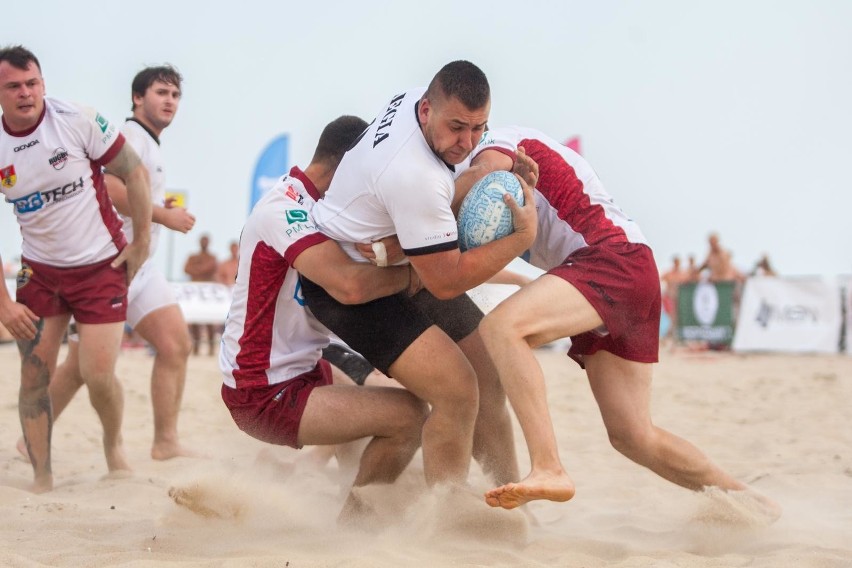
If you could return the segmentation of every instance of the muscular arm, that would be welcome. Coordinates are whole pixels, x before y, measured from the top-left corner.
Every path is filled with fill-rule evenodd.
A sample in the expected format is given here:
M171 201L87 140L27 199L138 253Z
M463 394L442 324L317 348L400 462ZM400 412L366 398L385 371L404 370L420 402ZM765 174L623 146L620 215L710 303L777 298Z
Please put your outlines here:
M106 166L108 173L115 175L123 181L126 188L128 206L134 229L134 239L119 255L112 265L116 266L124 262L127 262L128 282L132 279L138 269L148 256L150 239L150 227L152 211L151 195L148 174L136 153L129 144L125 144L118 153Z
M335 241L328 240L304 250L295 260L294 267L307 278L321 286L336 300L344 304L356 304L368 302L378 298L388 296L409 289L412 275L409 266L380 268L368 263L362 263L351 260Z
M479 247L462 252L458 249L424 255L409 256L409 260L416 270L424 286L436 297L442 299L454 298L492 278L510 262L529 248L534 241L537 233L537 219L532 188L521 178L525 204L522 208L507 195L504 199L513 212L514 233Z

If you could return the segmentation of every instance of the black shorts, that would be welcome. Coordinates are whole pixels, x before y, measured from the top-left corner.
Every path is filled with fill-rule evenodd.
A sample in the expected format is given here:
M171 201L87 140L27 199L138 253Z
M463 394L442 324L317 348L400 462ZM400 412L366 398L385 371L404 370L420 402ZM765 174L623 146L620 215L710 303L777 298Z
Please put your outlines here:
M337 343L332 343L322 350L322 358L341 370L354 382L360 386L363 386L367 377L373 372L374 368L372 364L359 354Z
M346 305L339 303L321 287L300 275L303 295L313 315L352 349L360 354L378 369L390 377L389 368L405 350L429 327L436 325L456 343L475 331L484 314L465 293L451 300L439 300L425 289L410 298L404 293L381 298L364 304Z

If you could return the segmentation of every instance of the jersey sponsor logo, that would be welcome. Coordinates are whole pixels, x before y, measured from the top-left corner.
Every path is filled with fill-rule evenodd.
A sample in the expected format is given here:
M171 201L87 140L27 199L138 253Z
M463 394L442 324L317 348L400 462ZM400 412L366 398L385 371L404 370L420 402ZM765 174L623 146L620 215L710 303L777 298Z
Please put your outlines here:
M304 223L308 221L308 212L304 210L286 210L286 217L288 224L299 223Z
M68 159L68 153L64 148L60 147L53 151L53 155L49 159L49 163L56 171L63 169L66 164Z
M286 196L301 205L303 204L304 199L302 195L298 193L293 185L288 185L285 192Z
M306 301L302 289L301 281L297 280L296 286L294 292L293 298L302 307L306 306Z
M456 235L457 233L455 230L450 232L446 232L432 235L425 238L424 240L429 241L440 240L444 240L448 238Z
M15 184L17 179L15 170L14 165L4 166L0 171L0 185L8 189L12 188Z
M96 122L102 133L106 133L109 126L109 121L99 113L97 113L95 119Z
M37 139L29 142L16 147L12 150L16 153L27 149L35 145L39 144L39 140Z
M377 127L374 137L373 146L374 148L380 143L389 137L389 132L386 131L391 125L396 114L397 110L405 96L405 93L394 96L384 114Z
M28 284L33 274L32 268L27 264L23 263L21 267L17 273L16 280L16 288L20 289Z
M20 198L9 201L13 204L18 214L31 213L40 210L43 206L48 206L54 203L60 202L77 195L79 191L84 188L84 181L82 175L79 179L47 191L41 192L36 192Z

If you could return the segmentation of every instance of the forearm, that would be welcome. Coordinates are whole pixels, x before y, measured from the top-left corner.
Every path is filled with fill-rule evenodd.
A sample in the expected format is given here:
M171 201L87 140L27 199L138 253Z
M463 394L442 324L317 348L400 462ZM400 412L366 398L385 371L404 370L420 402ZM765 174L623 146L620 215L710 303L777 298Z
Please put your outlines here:
M411 282L411 269L408 265L380 268L367 263L356 263L352 262L340 267L339 277L330 282L318 282L330 295L343 304L360 304L391 295L407 290Z
M146 170L140 166L131 173L125 181L128 203L133 224L134 242L139 243L148 243L150 239L150 233L152 214L152 205Z
M417 265L422 264L423 258L411 257L412 262L417 269L423 285L438 299L452 299L487 281L508 265L511 261L525 252L533 244L526 234L513 233L505 237L466 251L457 255L457 260L454 264L444 265L438 271L432 267L421 268Z

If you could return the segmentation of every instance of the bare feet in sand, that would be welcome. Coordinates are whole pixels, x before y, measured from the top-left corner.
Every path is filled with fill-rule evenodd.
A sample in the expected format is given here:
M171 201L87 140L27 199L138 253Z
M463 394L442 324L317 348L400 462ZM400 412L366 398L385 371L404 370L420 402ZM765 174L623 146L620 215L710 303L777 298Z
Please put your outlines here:
M486 503L493 507L501 507L505 509L513 509L533 500L547 500L561 502L570 500L575 495L575 488L573 482L567 474L539 474L533 473L519 483L509 483L486 492L485 497Z
M180 443L176 442L154 442L151 449L151 458L159 461L163 461L178 457L202 458L207 456L200 452L183 447Z

